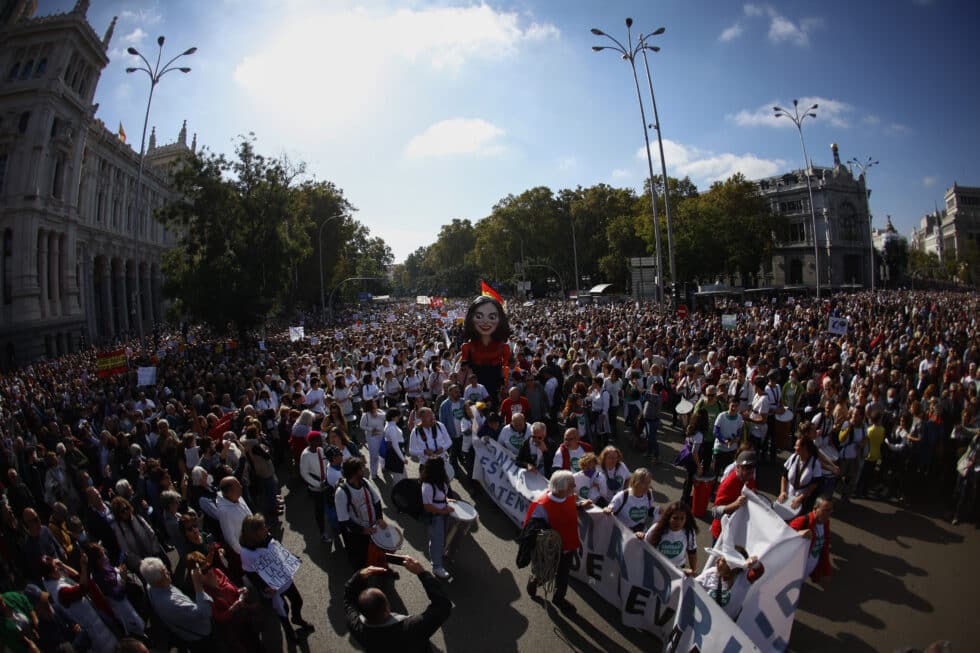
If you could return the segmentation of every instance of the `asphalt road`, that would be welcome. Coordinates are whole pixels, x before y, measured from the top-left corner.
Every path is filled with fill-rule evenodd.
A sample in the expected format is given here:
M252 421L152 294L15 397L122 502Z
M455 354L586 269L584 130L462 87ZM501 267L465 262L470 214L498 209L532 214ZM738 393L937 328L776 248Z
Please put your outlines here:
M792 651L889 651L908 646L922 647L936 639L950 639L958 652L976 650L980 639L980 620L975 617L980 600L980 587L971 566L979 549L980 531L972 525L951 526L935 491L923 487L909 505L901 506L881 501L859 500L837 510L831 523L833 576L827 589L805 582L790 643ZM572 580L568 597L578 614L565 616L545 601L533 602L524 592L529 570L515 567L517 527L481 491L458 481L454 488L479 511L479 527L460 546L448 591L454 603L453 614L432 642L444 652L490 653L571 651L612 653L660 650L661 642L647 633L621 626L618 611L602 601L586 586ZM298 649L305 651L347 651L357 649L346 633L342 588L352 572L342 550L329 551L317 534L310 500L298 478L285 469L281 472L286 498L284 545L304 560L296 581L305 601L304 615L318 628ZM401 580L385 582L395 612L420 612L428 603L417 579L402 569ZM425 562L428 536L425 525L386 506L384 517L402 527L406 543L400 552ZM664 463L652 469L658 502L679 499L683 477L678 470ZM778 492L777 469L763 466L759 473L759 490L771 496ZM682 436L669 426L662 440L662 460L672 460ZM648 464L619 437L630 469ZM700 524L699 545L711 544L706 521ZM387 501L387 486L378 484Z

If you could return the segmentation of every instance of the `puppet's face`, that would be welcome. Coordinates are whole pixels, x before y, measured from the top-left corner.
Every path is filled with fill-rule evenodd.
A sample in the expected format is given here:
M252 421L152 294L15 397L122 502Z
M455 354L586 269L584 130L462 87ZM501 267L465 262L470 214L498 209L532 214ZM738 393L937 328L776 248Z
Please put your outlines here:
M476 331L483 336L491 336L496 330L500 322L500 315L496 307L491 303L488 302L475 309L473 316L473 321Z

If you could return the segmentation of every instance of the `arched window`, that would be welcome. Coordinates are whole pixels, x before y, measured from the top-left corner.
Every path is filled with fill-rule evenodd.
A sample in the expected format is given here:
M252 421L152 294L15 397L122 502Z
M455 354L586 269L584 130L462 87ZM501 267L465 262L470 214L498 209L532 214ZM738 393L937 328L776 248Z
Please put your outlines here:
M20 76L21 80L27 79L33 67L33 63L34 63L33 59L27 61L21 71Z
M18 61L13 64L10 70L8 75L7 80L10 81L16 78L20 70L20 62Z
M34 78L40 78L45 74L47 66L47 58L43 58L39 60L39 61L34 73Z

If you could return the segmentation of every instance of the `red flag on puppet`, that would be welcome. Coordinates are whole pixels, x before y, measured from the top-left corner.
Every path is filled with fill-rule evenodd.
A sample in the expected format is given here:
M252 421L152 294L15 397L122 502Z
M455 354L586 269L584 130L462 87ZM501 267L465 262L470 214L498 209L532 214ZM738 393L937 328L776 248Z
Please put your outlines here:
M499 303L503 306L503 300L501 296L488 284L484 281L482 279L480 283L481 287L481 295L493 298Z

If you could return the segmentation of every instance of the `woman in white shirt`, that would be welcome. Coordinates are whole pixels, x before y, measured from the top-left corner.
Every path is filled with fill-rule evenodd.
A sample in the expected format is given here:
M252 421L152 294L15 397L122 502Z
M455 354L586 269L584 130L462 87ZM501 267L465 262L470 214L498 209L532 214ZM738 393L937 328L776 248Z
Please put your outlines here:
M397 424L402 412L397 408L391 408L386 411L385 416L386 421L384 435L387 445L385 456L385 470L392 475L392 486L405 477L405 456L402 446L404 442L404 436L401 429Z
M627 488L615 494L609 505L603 509L606 514L614 516L625 526L636 533L637 538L643 538L645 534L645 525L647 518L653 517L654 521L659 521L660 512L654 502L653 493L651 489L652 477L648 469L639 467L631 476L627 484Z
M450 575L443 566L443 560L445 545L447 522L448 515L453 514L453 508L449 505L452 500L449 496L450 492L444 464L440 458L430 458L424 462L420 470L422 503L426 515L430 518L429 529L429 553L433 568L433 574L440 579L448 579Z
M360 421L360 427L366 436L369 452L369 473L372 478L378 478L381 462L380 447L385 431L385 414L379 406L379 400L374 398L364 402L365 409Z
M599 493L600 487L596 472L597 468L597 457L592 453L586 453L579 460L579 471L573 474L576 495L582 500L589 500L594 501L600 497Z
M629 469L623 462L623 455L616 446L606 446L598 456L598 467L597 476L599 484L599 497L592 500L600 507L606 506L616 493L623 489L630 475Z
M673 502L665 508L661 517L646 533L645 540L679 568L683 569L688 576L693 575L697 567L697 544L696 540L698 531L696 520L688 507L680 502Z
M473 443L473 439L478 436L479 431L485 420L480 410L480 406L486 406L480 402L474 403L468 401L464 402L463 417L460 423L460 427L462 436L461 445L463 464L466 469L468 474L472 477L474 463L472 451Z

